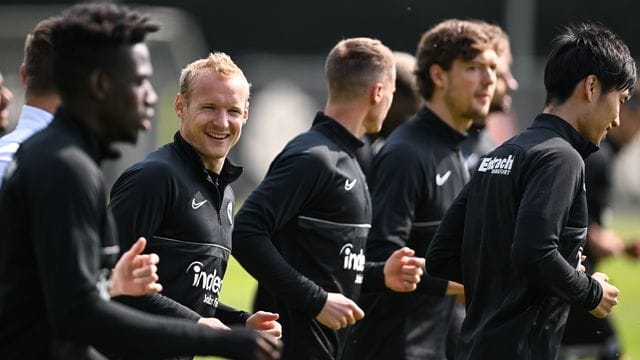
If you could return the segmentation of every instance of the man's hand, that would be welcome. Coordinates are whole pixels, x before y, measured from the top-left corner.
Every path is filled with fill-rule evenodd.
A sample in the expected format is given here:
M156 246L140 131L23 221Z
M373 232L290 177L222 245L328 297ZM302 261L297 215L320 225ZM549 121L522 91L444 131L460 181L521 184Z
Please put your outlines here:
M280 314L262 311L257 311L246 320L246 327L266 333L276 338L276 339L280 339L282 335L282 326L277 320Z
M610 313L612 309L618 302L617 298L619 294L619 290L608 282L609 278L605 273L595 272L592 276L602 287L603 293L602 298L599 303L597 307L589 312L595 317L600 318L604 318Z
M624 241L615 233L600 226L595 224L591 224L588 229L587 247L596 259L602 259L607 257L619 255L624 251L625 247Z
M413 257L415 251L407 247L403 247L392 254L387 260L384 267L385 284L387 288L397 292L409 292L415 290L423 274L423 268L425 265L425 258Z
M627 244L625 247L625 253L635 259L640 259L640 239L636 240L635 241L635 242Z
M155 254L142 254L146 245L146 239L141 237L130 249L121 256L111 274L111 279L110 296L113 297L121 295L138 296L154 292L158 292L162 291L162 285L157 282L158 278L156 265L159 261L159 257Z
M222 330L230 330L230 328L228 327L218 319L214 317L211 317L207 318L203 317L199 319L197 323L200 324L206 325L212 328Z
M339 293L329 293L325 304L320 312L315 319L325 326L335 330L355 324L356 320L361 320L364 316L364 312L356 303Z

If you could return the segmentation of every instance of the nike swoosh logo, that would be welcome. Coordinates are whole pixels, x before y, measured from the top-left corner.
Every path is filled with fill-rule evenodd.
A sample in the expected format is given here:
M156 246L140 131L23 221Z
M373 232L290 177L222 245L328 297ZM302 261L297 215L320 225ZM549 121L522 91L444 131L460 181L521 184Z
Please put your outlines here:
M204 205L207 201L208 200L204 200L200 202L196 202L195 198L192 199L192 203L191 205L193 209L197 209Z
M441 186L447 181L451 174L451 172L449 169L442 177L438 172L436 175L435 181L437 186Z
M344 188L346 189L344 190L350 191L355 185L357 181L357 179L353 179L350 183L349 179L346 179Z

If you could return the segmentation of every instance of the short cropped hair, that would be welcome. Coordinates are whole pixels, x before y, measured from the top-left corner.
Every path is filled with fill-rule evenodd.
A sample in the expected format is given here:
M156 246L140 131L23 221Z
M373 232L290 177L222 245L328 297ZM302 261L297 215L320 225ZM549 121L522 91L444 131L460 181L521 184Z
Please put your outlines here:
M107 3L95 3L91 4L76 4L66 11L51 30L51 36L54 52L53 75L56 86L63 100L68 96L77 94L85 90L81 85L85 83L88 75L96 69L115 70L120 63L117 56L122 48L143 42L147 34L159 30L159 25L150 23L148 18L126 8Z
M186 99L184 100L188 103L191 91L191 87L194 80L203 72L208 71L217 74L223 78L226 79L236 76L241 77L246 84L247 94L247 99L249 98L251 85L246 78L243 72L233 61L228 55L222 52L215 52L210 54L207 58L197 60L189 64L181 70L180 80L179 78L180 94Z
M28 92L39 94L48 94L57 92L53 79L53 51L51 39L51 32L59 18L53 17L39 22L31 33L27 35L24 51L24 62L26 74L26 88Z
M429 70L432 65L437 64L446 71L450 69L454 60L458 59L469 61L485 50L490 49L497 50L497 44L487 30L486 23L455 19L450 19L441 22L425 32L418 44L416 55L417 61L416 74L417 86L422 97L426 100L430 100L433 95L434 87Z
M636 70L635 63L626 44L615 33L599 24L587 22L567 26L553 41L553 47L546 64L544 75L544 82L547 94L545 105L564 103L572 94L577 84L589 75L595 75L602 84L602 89L604 93L614 90L633 90L636 80Z
M391 50L376 39L362 37L340 40L328 54L325 64L325 73L328 83L330 94L337 96L351 95L360 93L368 88L371 84L383 78L389 79L393 76L395 64Z

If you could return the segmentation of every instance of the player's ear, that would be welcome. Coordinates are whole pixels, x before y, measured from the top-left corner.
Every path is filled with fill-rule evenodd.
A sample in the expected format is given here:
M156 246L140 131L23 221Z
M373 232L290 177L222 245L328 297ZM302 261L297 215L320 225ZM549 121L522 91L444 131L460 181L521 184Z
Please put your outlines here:
M376 104L383 100L383 96L384 84L381 82L377 82L371 87L370 94L370 98L373 104Z
M247 122L249 114L249 101L246 101L245 107L243 113L243 126Z
M429 75L431 79L435 86L436 87L444 87L446 83L446 73L442 67L438 64L432 64L429 68Z
M174 109L178 117L182 120L184 115L185 107L185 100L183 96L179 93L177 93L174 103Z
M25 63L22 63L19 69L20 77L23 85L26 86L27 82L26 66Z
M593 102L597 97L601 89L600 88L601 85L598 79L595 75L588 75L584 80L581 87L585 97L588 102Z
M89 75L87 82L89 96L97 100L102 100L109 96L109 92L111 87L111 78L106 72L101 69L94 69Z

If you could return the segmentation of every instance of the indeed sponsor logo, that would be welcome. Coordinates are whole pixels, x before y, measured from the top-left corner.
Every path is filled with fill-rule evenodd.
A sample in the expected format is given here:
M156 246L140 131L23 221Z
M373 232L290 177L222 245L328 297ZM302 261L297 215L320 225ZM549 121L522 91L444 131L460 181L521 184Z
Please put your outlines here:
M512 169L514 160L514 156L510 154L507 158L491 157L484 158L481 163L477 171L480 172L489 172L492 174L509 175Z
M205 294L203 301L205 303L217 307L218 303L218 298L222 284L222 279L218 274L216 269L214 269L213 273L207 273L203 268L203 263L194 260L188 267L186 273L193 272L193 276L192 287L199 288L203 290L212 292L214 295Z
M361 272L364 271L365 260L365 256L361 248L359 253L353 253L353 244L345 244L341 249L339 253L342 256L344 256L343 261L343 268L346 270L353 270Z

